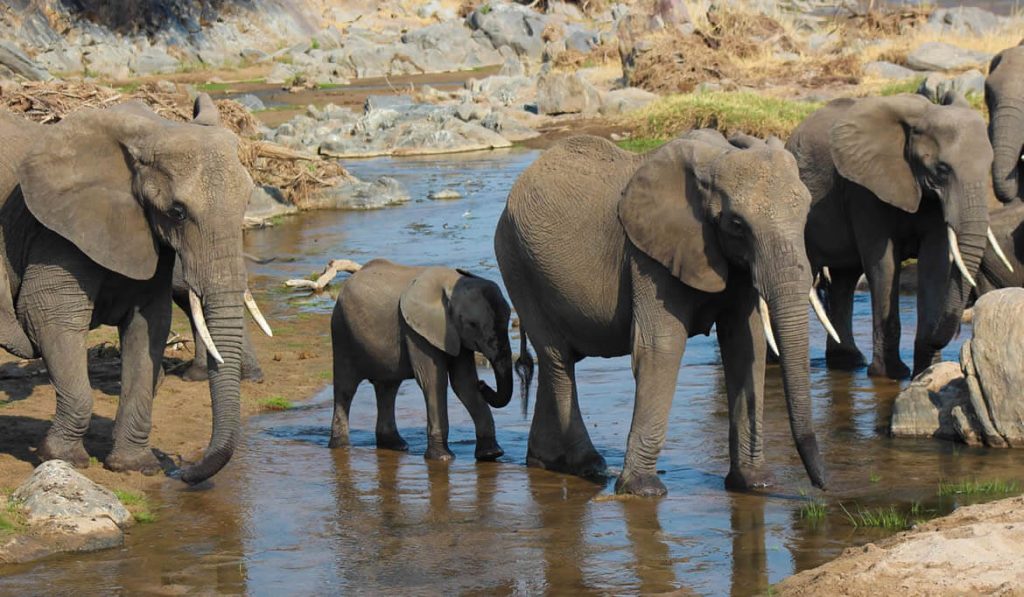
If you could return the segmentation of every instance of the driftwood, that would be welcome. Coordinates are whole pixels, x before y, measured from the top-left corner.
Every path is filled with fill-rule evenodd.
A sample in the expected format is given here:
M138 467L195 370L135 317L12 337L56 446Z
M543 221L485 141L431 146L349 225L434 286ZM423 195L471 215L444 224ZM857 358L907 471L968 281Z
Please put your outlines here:
M306 279L291 279L286 281L285 285L292 288L312 289L315 292L322 292L340 272L354 273L360 270L362 266L357 263L347 259L335 259L330 262L323 272L315 281Z

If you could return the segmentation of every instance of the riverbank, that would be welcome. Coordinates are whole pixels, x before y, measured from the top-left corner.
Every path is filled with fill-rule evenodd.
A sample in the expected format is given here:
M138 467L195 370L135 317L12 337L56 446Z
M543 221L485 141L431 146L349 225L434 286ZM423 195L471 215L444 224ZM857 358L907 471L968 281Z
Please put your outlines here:
M881 594L897 594L905 596L956 594L1018 595L1024 592L1024 568L1020 563L1021 548L1024 543L1024 497L1014 497L992 502L961 507L948 516L922 523L913 529L883 541L849 548L837 559L824 565L799 573L772 587L770 594L798 597L824 595L856 597L869 597Z

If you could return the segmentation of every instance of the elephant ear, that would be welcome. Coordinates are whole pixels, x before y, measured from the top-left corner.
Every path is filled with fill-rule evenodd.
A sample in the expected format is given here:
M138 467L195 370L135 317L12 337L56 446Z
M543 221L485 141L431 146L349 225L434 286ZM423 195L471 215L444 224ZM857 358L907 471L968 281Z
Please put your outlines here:
M705 202L709 181L711 160L729 150L717 145L686 139L674 141L651 153L626 186L618 206L619 218L630 241L640 250L670 270L672 274L689 286L705 292L719 292L725 289L728 273L728 265L721 248Z
M904 94L895 96L862 99L853 104L842 118L836 121L830 129L830 146L832 158L839 173L845 178L868 189L882 201L910 213L915 213L919 207L922 191L905 156L908 130L913 128L932 104L924 96Z
M456 272L443 268L429 268L417 276L400 297L400 310L403 318L410 328L425 339L433 346L452 356L458 355L461 350L461 341L454 323L450 315L448 303L453 287L459 276Z
M132 192L132 165L139 147L153 127L160 126L159 119L139 114L137 106L119 110L85 110L72 114L59 123L41 128L36 140L19 166L18 177L26 205L34 217L47 228L70 241L99 265L133 279L142 280L151 278L156 270L158 254L157 244L144 211Z

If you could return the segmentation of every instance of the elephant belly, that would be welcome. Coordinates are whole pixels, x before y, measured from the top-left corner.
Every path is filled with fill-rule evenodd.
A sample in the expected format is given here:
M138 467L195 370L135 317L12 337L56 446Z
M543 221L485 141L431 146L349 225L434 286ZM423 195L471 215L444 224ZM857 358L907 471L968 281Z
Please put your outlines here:
M805 234L806 248L812 267L826 266L839 268L848 267L860 267L861 263L853 228L839 202L829 197L813 205L809 214Z

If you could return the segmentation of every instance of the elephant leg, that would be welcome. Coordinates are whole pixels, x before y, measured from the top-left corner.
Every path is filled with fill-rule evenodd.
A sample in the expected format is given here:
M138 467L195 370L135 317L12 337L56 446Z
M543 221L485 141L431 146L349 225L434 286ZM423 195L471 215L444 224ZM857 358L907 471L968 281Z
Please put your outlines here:
M595 449L588 434L579 408L575 375L575 359L568 349L559 349L545 343L545 339L533 335L532 339L537 350L538 364L538 382L536 403L528 442L527 465L587 477L605 476L607 467L604 459ZM531 330L543 327L534 325Z
M872 361L868 369L868 375L875 377L888 377L892 379L902 379L909 376L910 370L901 360L899 350L901 327L899 312L899 276L900 266L892 239L887 238L878 242L866 242L862 254L866 274L871 292L873 324L873 352Z
M734 307L719 317L716 326L728 395L730 469L724 483L728 489L743 491L758 487L770 486L774 480L770 471L765 468L763 415L765 363L766 352L761 320L757 308L757 292L753 291L734 300Z
M628 438L623 470L615 486L616 493L625 493L643 496L660 496L668 492L657 475L656 463L665 439L669 413L676 386L680 364L684 351L688 334L681 321L666 311L634 318L632 366L636 384L634 410Z
M376 438L376 444L378 448L400 451L408 451L409 447L407 443L401 436L398 430L395 414L395 407L396 397L402 381L394 381L392 382L374 382L377 407Z
M114 428L114 448L105 461L106 467L114 471L136 470L151 476L162 470L160 464L149 445L152 416L152 404L162 365L162 358L170 327L170 296L164 296L136 310L128 316L128 320L119 326L122 363L122 384Z
M334 404L330 439L328 444L328 448L336 448L349 445L349 415L352 401L357 388L361 381L360 377L353 372L346 362L336 356L333 368L334 386L333 384Z
M86 345L86 329L69 330L54 326L37 327L35 336L56 393L57 408L52 424L39 450L40 460L64 460L79 468L89 467L89 457L84 447L83 438L90 424L93 402L92 389L89 382Z
M475 361L472 351L463 350L460 355L452 359L451 368L449 372L449 379L456 395L466 408L473 420L475 428L476 440L475 459L480 460L494 460L503 455L503 451L496 439L495 425L489 406L480 394Z
M448 356L431 345L421 336L414 334L407 339L410 360L415 378L424 395L426 407L428 447L424 455L424 459L447 461L454 458L454 454L449 450L447 441L449 429L447 406L448 382L447 362Z
M941 347L936 348L927 340L941 317L945 306L944 301L947 295L945 288L950 282L950 261L948 255L948 243L944 227L937 227L943 232L926 235L921 241L918 253L917 326L914 348L914 374L917 374L941 359Z
M866 360L856 344L852 327L854 295L857 283L862 272L859 268L845 269L831 269L831 282L827 288L828 315L842 341L838 343L827 334L826 363L829 368L846 370L858 368L866 364Z

